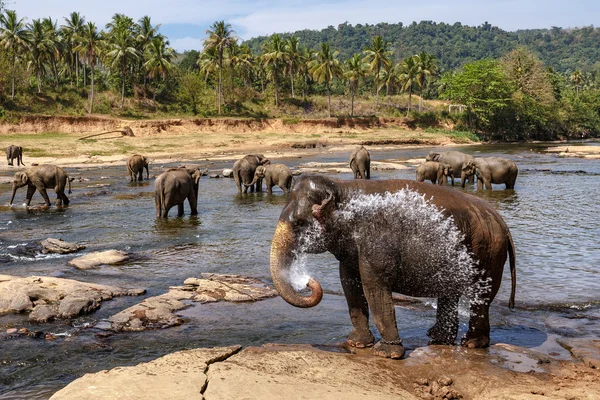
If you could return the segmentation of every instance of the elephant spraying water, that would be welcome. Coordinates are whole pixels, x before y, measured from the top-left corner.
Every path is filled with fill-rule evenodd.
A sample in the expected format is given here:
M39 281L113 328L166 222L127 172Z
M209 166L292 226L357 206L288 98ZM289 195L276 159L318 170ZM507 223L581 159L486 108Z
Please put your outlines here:
M460 296L470 299L469 329L462 341L463 346L479 348L488 346L490 342L489 307L500 287L504 265L509 256L512 282L509 306L513 308L516 284L515 253L511 233L501 217L486 201L473 196L434 185L402 180L374 181L339 181L320 176L306 176L297 181L281 214L271 246L271 275L276 288L284 300L297 307L313 307L321 301L322 289L317 280L299 272L297 266L307 253L331 252L338 260L341 281L354 328L347 339L348 346L365 347L374 345L374 338L369 328L369 310L382 337L375 347L377 356L402 358L404 351L396 323L392 292L418 297L436 297L438 301L436 324L427 332L434 344L453 344L459 331L458 308ZM298 292L307 286L313 291L309 297Z

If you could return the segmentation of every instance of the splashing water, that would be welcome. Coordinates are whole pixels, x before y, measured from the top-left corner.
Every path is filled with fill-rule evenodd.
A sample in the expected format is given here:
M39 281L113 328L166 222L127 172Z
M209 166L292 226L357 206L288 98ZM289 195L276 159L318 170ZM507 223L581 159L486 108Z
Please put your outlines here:
M306 254L308 253L319 244L323 242L323 229L318 222L314 221L314 223L299 236L297 249L294 252L294 259L290 267L289 280L296 291L306 289L310 277L311 277L307 270L307 259Z

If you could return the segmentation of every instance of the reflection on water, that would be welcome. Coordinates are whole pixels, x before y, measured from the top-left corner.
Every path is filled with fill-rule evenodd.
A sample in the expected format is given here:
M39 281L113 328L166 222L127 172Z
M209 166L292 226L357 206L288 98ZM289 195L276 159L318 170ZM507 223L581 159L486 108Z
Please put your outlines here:
M65 168L69 174L90 180L73 183L70 207L27 210L21 206L7 207L11 185L0 185L0 274L60 276L84 281L148 289L147 297L164 293L171 285L181 285L184 279L206 272L243 274L270 281L269 258L271 239L287 197L275 186L273 196L263 192L238 196L234 180L201 178L198 202L199 216L190 216L188 205L184 217L156 218L153 196L153 181L130 182L124 166L84 169ZM494 185L494 191L477 191L474 186L452 189L474 194L492 203L501 212L512 232L517 252L517 311L508 312L506 305L510 291L508 267L500 293L492 308L492 341L537 348L547 347L553 335L600 335L600 244L600 211L592 189L598 186L600 160L564 159L543 153L548 144L518 145L511 144L457 148L478 156L501 156L513 159L521 169L514 192L503 190L504 185ZM138 302L141 298L120 298L105 302L97 313L78 318L71 325L60 322L38 325L28 322L25 315L0 316L0 333L13 326L69 335L53 341L26 339L0 341L0 399L43 399L80 375L121 365L132 365L186 348L235 344L258 345L268 342L329 344L343 342L351 326L335 259L331 254L309 255L307 271L320 281L326 293L320 306L312 309L296 309L278 298L251 304L214 304L186 309L181 314L190 321L181 326L155 332L117 334L107 338L95 337L95 330L77 328L107 317ZM40 255L38 242L50 236L87 245L85 252L110 249L128 250L136 255L131 263L82 272L66 265L73 255L58 256ZM396 309L400 331L409 350L427 343L426 331L434 322L435 310L429 301L426 307ZM433 148L415 148L372 153L372 159L407 160L423 157ZM280 160L291 167L308 162L347 162L348 153L317 154ZM414 167L395 171L373 171L373 179L414 179ZM232 166L233 161L211 164L209 174ZM25 191L16 193L15 204L24 201ZM343 179L351 179L351 173L331 175ZM32 202L42 202L38 192ZM151 167L151 176L158 173Z

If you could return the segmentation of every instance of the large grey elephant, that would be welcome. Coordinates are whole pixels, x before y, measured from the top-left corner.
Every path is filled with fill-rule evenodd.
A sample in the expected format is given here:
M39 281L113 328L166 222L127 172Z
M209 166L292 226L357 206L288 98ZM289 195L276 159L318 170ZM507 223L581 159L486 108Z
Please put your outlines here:
M447 183L447 177L451 177L452 181L452 185L454 185L454 174L452 168L449 164L444 163L435 161L427 161L418 166L416 173L416 180L419 182L423 182L426 180L430 180L434 184L438 183L440 185Z
M398 334L392 292L418 297L438 297L436 324L427 332L434 344L454 344L459 327L458 308L460 296L464 295L471 299L468 331L462 341L463 346L474 348L487 347L490 342L489 307L500 286L505 262L509 255L512 283L509 306L514 307L516 281L515 252L512 237L503 219L487 202L472 195L438 186L404 180L364 181L340 181L321 176L305 176L297 181L282 212L273 238L270 258L271 274L275 287L283 299L296 307L314 307L321 301L323 291L317 280L298 272L296 266L303 253L331 252L339 261L340 277L354 329L347 338L348 345L358 347L372 346L374 338L369 328L369 309L382 338L375 348L377 356L401 358L405 351ZM299 291L307 286L312 292L308 297Z
M204 174L201 170L181 167L182 168L173 168L164 172L156 178L154 185L156 213L157 217L168 218L168 213L171 208L176 205L178 206L178 217L184 216L184 202L187 199L191 209L191 215L198 215L197 202L199 183L200 177Z
M432 151L427 154L426 161L435 161L442 162L449 165L456 174L461 171L463 163L475 159L471 155L456 151L438 152ZM474 181L471 176L469 182L473 183ZM452 185L454 185L454 178L452 178Z
M254 181L254 176L257 166L270 164L270 160L266 159L263 154L255 154L251 155L247 155L233 164L233 173L236 184L238 188L238 193L247 193L249 186L252 193L256 189L257 193L262 191L262 179L258 179L255 183L255 187L249 184Z
M354 174L354 179L370 179L370 155L367 149L362 146L352 153L350 157L350 167Z
M69 205L69 200L64 191L68 182L69 189L68 193L71 194L71 181L66 173L62 168L52 165L46 164L42 164L14 174L14 178L12 184L12 195L9 203L12 205L17 189L27 185L27 192L25 204L29 206L34 193L37 189L44 199L47 206L51 205L46 189L53 188L57 195L56 206Z
M514 189L518 173L518 166L511 160L499 157L486 157L484 158L475 158L464 163L461 170L461 183L464 188L465 181L475 175L477 176L477 185L479 190L483 189L484 184L487 190L492 190L492 184L505 184L507 189Z
M147 179L149 179L149 168L148 159L141 155L135 155L131 156L126 163L127 167L130 177L130 181L143 181L143 171L145 167L147 174Z
M264 179L267 189L267 194L272 194L272 188L276 185L282 189L284 193L288 193L291 189L293 178L290 170L285 164L269 164L257 166L253 180L249 185L243 184L250 187L260 180Z
M18 166L22 165L25 166L25 165L22 160L22 156L23 150L21 146L9 145L6 149L6 155L8 163L9 166L13 166L13 159L17 159Z

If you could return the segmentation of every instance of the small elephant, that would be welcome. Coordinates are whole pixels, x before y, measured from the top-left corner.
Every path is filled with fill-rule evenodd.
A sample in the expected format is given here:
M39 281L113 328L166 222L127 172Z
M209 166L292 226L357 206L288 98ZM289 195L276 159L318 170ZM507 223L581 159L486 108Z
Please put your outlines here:
M147 174L147 179L149 179L149 169L148 160L146 157L139 155L133 155L128 159L126 164L130 177L130 181L143 181L143 171L145 167Z
M69 200L64 191L68 182L69 189L68 193L71 194L71 181L66 172L61 168L53 165L43 164L31 168L25 171L15 173L12 185L12 195L9 203L12 205L17 189L26 185L28 186L25 204L29 206L34 193L37 189L44 199L47 206L51 205L46 189L53 188L57 195L56 205L59 206L63 205L68 206Z
M247 193L249 187L251 192L254 192L256 186L256 192L262 192L262 179L258 179L255 183L255 187L249 184L254 181L255 172L257 167L261 165L266 165L270 164L270 160L266 159L263 154L255 154L253 155L247 155L233 164L233 173L236 184L238 188L238 193L242 194L242 185L243 187L243 193Z
M182 168L173 168L164 172L156 178L154 185L156 213L157 217L167 218L169 210L176 205L178 206L178 217L184 216L184 202L187 197L191 210L191 215L198 215L197 202L199 183L200 178L204 173L198 169Z
M370 155L367 149L363 145L351 154L350 159L350 167L354 174L354 179L370 179Z
M484 158L476 158L463 164L461 171L461 183L464 188L465 180L475 175L477 176L477 186L479 190L483 189L484 184L487 190L492 190L492 184L505 184L505 189L514 189L518 173L518 168L515 163L511 160L499 157L488 157Z
M258 181L264 178L268 194L272 194L272 190L273 186L277 185L287 194L291 189L293 179L291 171L286 165L280 164L259 165L256 169L253 182L248 185L244 184L246 186L252 186Z
M22 165L25 166L25 165L22 160L22 156L23 150L21 146L9 145L6 149L6 155L8 163L9 166L13 166L13 159L17 159L18 166Z
M347 344L356 347L373 346L374 338L369 328L369 309L382 339L375 347L376 355L391 358L401 358L405 351L398 333L392 292L418 297L434 297L438 298L436 323L428 332L432 344L454 344L459 328L459 298L464 295L470 299L470 315L468 331L462 341L463 346L474 348L488 347L490 340L489 307L500 287L505 262L508 254L512 282L509 307L513 308L516 284L515 251L510 231L501 217L489 203L472 195L438 186L405 180L351 181L334 180L323 176L306 176L298 179L280 216L272 242L270 257L271 275L275 287L284 300L297 307L314 307L322 300L323 289L317 280L295 269L303 253L331 252L339 261L340 278L354 328L346 340ZM306 297L300 291L308 287L312 293Z
M433 161L426 161L417 168L416 173L416 180L419 182L423 182L426 180L430 180L434 184L438 183L440 185L447 184L447 177L451 177L452 181L452 185L454 185L454 176L452 168L449 164Z
M442 162L449 165L454 172L458 173L461 169L464 162L469 161L474 159L474 157L468 154L462 153L457 151L437 152L433 151L428 153L425 161L435 161ZM470 183L474 183L474 179L471 177L469 181ZM454 185L454 178L452 178L452 185Z

